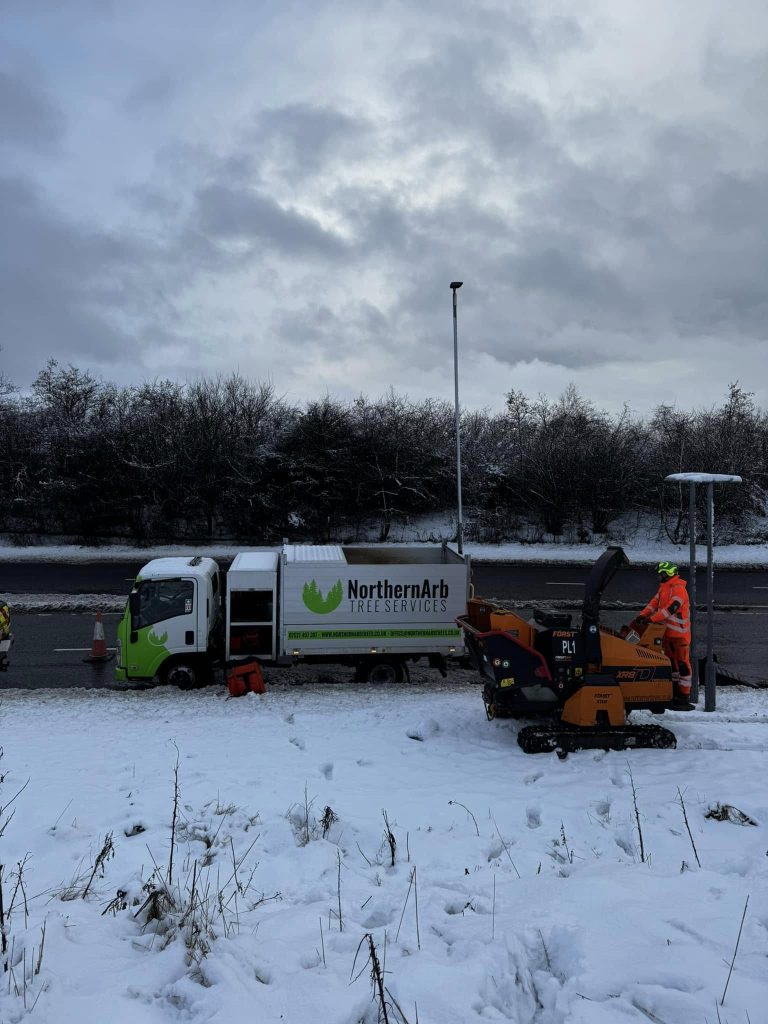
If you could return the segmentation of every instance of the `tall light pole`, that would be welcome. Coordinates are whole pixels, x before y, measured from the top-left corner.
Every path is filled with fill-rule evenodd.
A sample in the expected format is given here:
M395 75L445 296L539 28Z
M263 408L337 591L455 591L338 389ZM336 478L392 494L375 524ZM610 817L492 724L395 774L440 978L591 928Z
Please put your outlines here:
M455 405L456 460L457 498L457 546L459 555L463 555L463 528L462 505L461 456L460 431L459 388L458 379L458 346L457 323L457 291L464 283L460 281L453 281L450 285L452 292L453 318L454 350Z
M732 483L737 484L743 483L739 475L685 472L667 475L665 482L689 483L689 513L690 555L689 584L692 584L691 617L691 631L692 639L690 653L692 662L696 661L695 641L697 636L696 615L696 510L695 489L697 485L706 484L707 488L707 569L706 573L707 597L706 659L705 682L705 712L716 710L716 680L713 649L714 637L714 484ZM699 684L697 668L691 695L695 703L698 699Z

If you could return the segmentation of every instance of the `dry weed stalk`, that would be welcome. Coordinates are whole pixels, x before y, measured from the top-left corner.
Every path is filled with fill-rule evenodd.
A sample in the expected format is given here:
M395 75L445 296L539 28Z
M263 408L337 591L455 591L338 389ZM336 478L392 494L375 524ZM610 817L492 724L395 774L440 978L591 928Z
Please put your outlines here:
M364 972L366 967L370 965L370 977L373 993L373 997L378 1009L378 1017L380 1024L410 1024L402 1008L384 981L385 975L385 967L379 959L374 939L371 933L366 933L361 939L356 951L351 974L351 984L358 980ZM359 972L355 974L356 964L362 948L367 944L367 956ZM416 1019L418 1021L418 1012Z
M337 888L338 912L339 931L343 932L343 925L341 901L341 855L339 850L337 849Z
M467 814L471 817L475 827L477 837L481 836L480 835L479 828L475 817L473 813L462 803L456 800L449 800L448 802L449 806L454 805L454 804L463 808Z
M4 972L7 973L8 969L8 963L7 956L8 944L4 903L3 882L3 874L4 866L0 863L0 948L3 958L3 964Z
M176 833L180 793L179 786L179 766L180 756L177 744L174 741L173 745L176 750L176 758L174 768L174 786L173 805L171 827L171 838L169 859L167 875L167 881L170 886L173 880L174 852L176 840Z
M504 850L513 868L518 879L522 878L513 860L509 851L508 846L502 836L495 818L493 814L489 812L498 836L502 844Z
M320 820L320 824L323 838L327 838L328 834L335 823L339 820L337 815L330 806L326 805L324 809L323 814Z
M415 899L415 912L417 943L417 948L421 950L420 941L420 927L419 920L417 870L415 864L409 875L409 884L402 910L399 922L395 941L398 941L400 932L411 891L413 888Z
M681 806L685 824L693 850L697 865L701 868L701 864L689 824L686 808L681 790L677 787L678 798Z
M723 993L720 1003L721 1006L724 1005L725 998L738 951L740 940L749 902L749 895L747 895L739 929L735 947Z
M101 870L101 877L104 877L104 867L106 862L114 856L113 832L109 832L105 836L102 847L96 858L89 878L81 894L81 898L85 900L98 871Z
M384 838L389 848L390 853L391 867L395 867L396 859L397 840L390 826L386 810L382 810L385 828Z
M627 771L630 781L632 791L635 820L639 839L641 862L645 862L646 859L643 835L640 818L640 814L638 806L636 789L630 764L627 761Z

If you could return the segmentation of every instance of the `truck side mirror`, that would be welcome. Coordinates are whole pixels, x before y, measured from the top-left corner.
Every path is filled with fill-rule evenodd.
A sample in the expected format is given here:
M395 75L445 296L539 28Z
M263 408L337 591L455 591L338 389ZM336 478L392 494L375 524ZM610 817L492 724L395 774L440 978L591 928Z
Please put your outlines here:
M138 590L132 590L129 594L128 601L129 609L132 620L134 620L138 618L140 610L140 596Z

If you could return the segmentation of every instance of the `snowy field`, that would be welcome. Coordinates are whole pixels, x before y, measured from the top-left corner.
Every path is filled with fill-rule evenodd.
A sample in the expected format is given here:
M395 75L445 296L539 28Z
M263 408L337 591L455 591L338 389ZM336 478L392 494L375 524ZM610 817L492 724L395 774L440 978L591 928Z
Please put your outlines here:
M2 828L3 895L9 967L0 984L0 1020L126 1024L173 1022L369 1024L380 1019L372 996L370 950L374 945L389 1022L456 1024L477 1021L698 1024L717 1021L747 897L746 918L720 1019L731 1023L768 1020L768 711L764 693L724 691L718 713L664 716L679 738L677 751L525 756L515 743L516 723L486 721L476 684L459 681L378 689L347 684L275 685L265 696L228 700L218 688L194 692L6 691L0 703ZM706 809L719 802L735 805L757 825L706 819ZM173 829L176 749L179 795ZM636 791L642 842L634 809L630 770ZM684 791L689 837L676 787ZM384 811L396 846L386 840Z

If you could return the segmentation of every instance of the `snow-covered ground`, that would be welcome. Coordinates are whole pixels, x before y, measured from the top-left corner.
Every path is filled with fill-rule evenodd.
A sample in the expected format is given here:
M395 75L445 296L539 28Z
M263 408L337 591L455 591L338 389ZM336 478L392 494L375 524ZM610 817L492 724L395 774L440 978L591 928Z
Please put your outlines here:
M0 543L0 562L39 561L43 562L148 561L152 558L166 556L183 556L203 553L216 559L231 560L239 551L252 549L248 544L238 544L160 545L142 547L114 544L92 547L68 544L17 546ZM589 544L545 543L465 544L465 552L477 561L500 562L578 563L591 564L610 542ZM675 547L668 542L643 540L621 543L631 562L637 564L648 564L669 559L671 554L682 564L688 565L688 545ZM756 544L726 544L715 547L715 562L718 567L768 566L768 543ZM697 563L706 566L706 546L697 547Z
M720 694L718 713L669 714L663 721L678 734L678 750L526 757L515 744L516 723L486 721L476 684L460 674L445 683L380 689L344 684L273 685L265 696L228 700L217 688L194 692L5 691L0 702L2 805L30 780L0 820L15 812L2 837L3 887L10 970L0 974L0 1021L31 1019L52 1024L157 1024L170 1021L372 1024L378 1018L370 987L369 935L381 965L389 1020L441 1024L510 1020L523 1024L613 1024L624 1021L699 1024L716 1021L747 897L749 901L733 972L719 1017L723 1022L765 1021L768 1002L768 711L763 693L731 691ZM734 804L758 823L751 826L704 818L715 802ZM173 860L169 873L177 748L179 797ZM385 833L384 810L396 841L394 865ZM676 787L683 791L698 867ZM632 779L636 790L643 849L633 806Z

